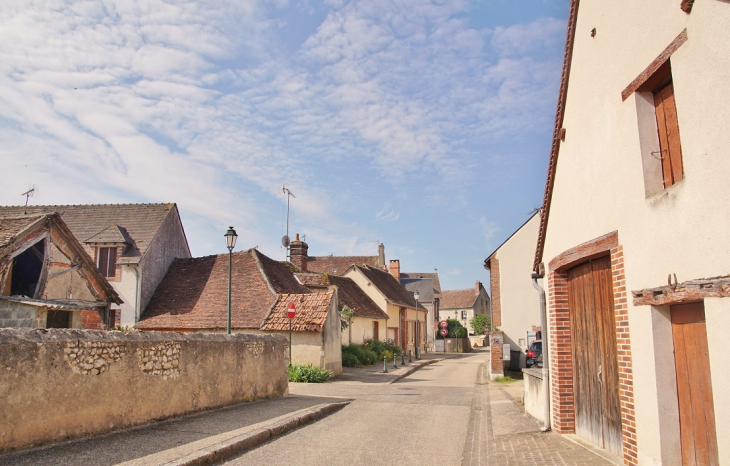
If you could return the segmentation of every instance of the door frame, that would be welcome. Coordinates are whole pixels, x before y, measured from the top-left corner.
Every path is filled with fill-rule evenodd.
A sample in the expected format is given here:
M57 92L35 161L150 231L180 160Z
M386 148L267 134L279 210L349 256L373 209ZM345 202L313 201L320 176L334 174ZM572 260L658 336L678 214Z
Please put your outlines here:
M635 414L633 380L633 369L628 321L628 302L624 269L623 248L619 243L618 232L614 231L571 248L553 258L548 264L549 321L550 386L552 403L552 427L557 433L575 434L575 416L571 326L571 315L568 299L568 283L567 270L580 263L610 254L613 291L614 319L616 334L616 352L618 364L619 387L621 395L620 412L621 417L622 457L624 464L638 464L638 452L636 440Z

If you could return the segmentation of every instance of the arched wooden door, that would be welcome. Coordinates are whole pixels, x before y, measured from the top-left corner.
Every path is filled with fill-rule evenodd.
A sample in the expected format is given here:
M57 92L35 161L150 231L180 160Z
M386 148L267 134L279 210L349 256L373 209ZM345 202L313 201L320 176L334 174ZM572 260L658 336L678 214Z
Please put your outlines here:
M603 448L620 456L622 448L622 441L617 353L610 256L605 256L588 262L568 270L569 309L570 313L576 434Z

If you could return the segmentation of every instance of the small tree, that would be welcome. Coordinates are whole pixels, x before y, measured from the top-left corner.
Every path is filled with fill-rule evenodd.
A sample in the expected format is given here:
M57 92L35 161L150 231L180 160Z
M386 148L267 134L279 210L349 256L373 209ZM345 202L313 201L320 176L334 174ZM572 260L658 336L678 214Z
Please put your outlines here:
M491 330L491 319L485 314L476 314L470 321L469 323L475 335L483 335L487 330Z
M342 310L340 311L341 323L341 332L349 328L348 337L348 343L351 344L351 327L352 321L354 317L355 311L347 306L343 306Z

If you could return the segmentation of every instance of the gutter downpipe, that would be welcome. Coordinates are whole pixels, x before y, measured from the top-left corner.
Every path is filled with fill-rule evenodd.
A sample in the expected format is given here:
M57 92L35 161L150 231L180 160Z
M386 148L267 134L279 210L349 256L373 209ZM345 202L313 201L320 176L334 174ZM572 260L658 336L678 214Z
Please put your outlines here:
M540 306L541 330L543 349L542 353L543 357L543 366L542 370L543 382L545 385L544 394L544 409L543 413L544 419L544 424L540 431L546 432L551 430L550 411L551 413L550 400L549 360L548 351L548 333L546 310L546 297L544 289L536 281L544 276L537 273L532 273L532 279L533 287L539 292Z
M135 294L134 317L134 322L135 324L139 321L141 316L138 308L139 300L139 275L138 264L133 264L133 268L135 275L136 280L135 281Z

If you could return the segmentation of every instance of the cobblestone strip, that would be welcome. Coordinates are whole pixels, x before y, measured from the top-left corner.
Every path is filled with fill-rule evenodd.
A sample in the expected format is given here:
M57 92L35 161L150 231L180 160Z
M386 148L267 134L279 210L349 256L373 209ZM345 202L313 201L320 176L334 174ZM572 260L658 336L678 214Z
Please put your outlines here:
M487 464L487 459L490 448L489 442L493 437L491 426L488 384L488 363L480 365L478 372L471 409L471 413L467 433L463 454L462 466L474 466Z

